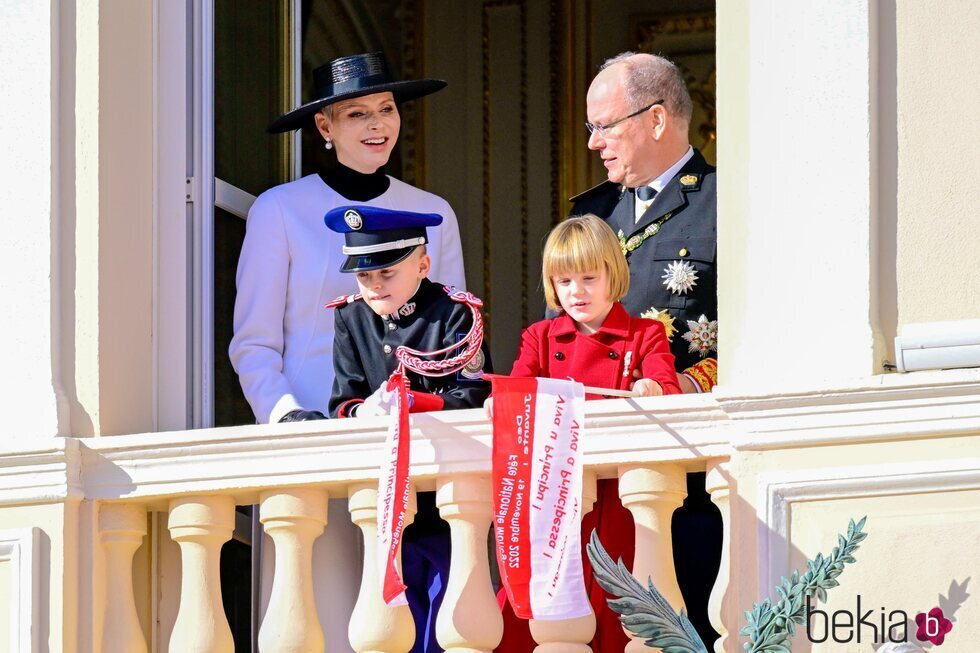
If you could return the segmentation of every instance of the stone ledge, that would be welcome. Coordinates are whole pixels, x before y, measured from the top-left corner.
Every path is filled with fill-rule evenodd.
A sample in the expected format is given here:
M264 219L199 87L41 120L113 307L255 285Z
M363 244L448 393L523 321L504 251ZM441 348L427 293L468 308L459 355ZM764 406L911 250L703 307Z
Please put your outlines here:
M869 377L836 386L801 388L751 394L720 388L710 394L589 402L583 448L586 466L602 477L614 475L619 464L677 462L692 470L704 470L709 460L730 457L733 452L980 434L980 369ZM206 429L93 438L53 438L47 446L0 448L0 504L42 503L84 499L161 501L166 497L196 493L229 493L242 503L253 502L265 488L313 484L326 486L333 496L345 496L349 484L375 481L387 427L385 418L358 419ZM490 472L491 433L482 409L414 415L412 421L412 477L419 490L433 489L437 476Z

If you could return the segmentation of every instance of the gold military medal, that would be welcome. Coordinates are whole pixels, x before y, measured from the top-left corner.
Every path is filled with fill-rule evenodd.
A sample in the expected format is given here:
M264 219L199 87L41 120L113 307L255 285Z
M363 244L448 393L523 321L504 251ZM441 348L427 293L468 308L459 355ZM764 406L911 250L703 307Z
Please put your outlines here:
M668 342L671 342L673 337L677 331L675 324L675 318L666 310L660 310L655 307L652 307L640 315L641 318L656 320L663 324Z

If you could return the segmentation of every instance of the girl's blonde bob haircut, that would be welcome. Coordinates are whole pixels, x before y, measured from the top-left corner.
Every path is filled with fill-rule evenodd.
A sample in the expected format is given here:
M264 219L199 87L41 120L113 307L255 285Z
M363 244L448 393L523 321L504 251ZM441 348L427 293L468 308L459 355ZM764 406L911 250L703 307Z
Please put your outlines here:
M610 300L618 301L628 293L630 278L628 265L616 235L605 221L592 214L568 218L557 225L550 233L544 247L542 269L542 275L546 301L549 309L562 310L554 285L553 278L570 272L581 273L605 269L608 275Z

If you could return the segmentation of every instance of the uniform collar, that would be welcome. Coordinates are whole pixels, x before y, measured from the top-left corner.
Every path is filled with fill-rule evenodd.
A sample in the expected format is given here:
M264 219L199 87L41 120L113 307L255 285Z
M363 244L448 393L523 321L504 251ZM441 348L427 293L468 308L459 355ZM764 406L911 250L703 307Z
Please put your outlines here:
M689 151L691 155L667 183L663 189L656 197L650 207L639 220L634 222L627 235L641 231L658 219L684 206L687 202L686 194L699 190L704 175L710 168L699 151L693 148Z
M601 326L594 335L605 334L616 337L625 337L629 335L629 327L630 317L621 304L617 300ZM564 312L553 320L549 332L550 336L557 337L577 333L575 321Z
M693 147L689 145L688 149L680 159L658 176L646 185L650 187L659 194L667 185L680 171L684 166L694 155L694 151Z

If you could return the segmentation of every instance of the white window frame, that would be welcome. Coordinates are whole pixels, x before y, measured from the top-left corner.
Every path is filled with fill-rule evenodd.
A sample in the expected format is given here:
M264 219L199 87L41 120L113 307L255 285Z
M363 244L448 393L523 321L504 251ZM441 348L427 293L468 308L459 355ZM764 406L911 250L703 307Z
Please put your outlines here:
M154 430L162 431L212 427L214 422L214 369L213 224L217 185L221 190L221 200L239 214L249 199L241 191L214 179L214 4L213 0L154 0L154 150L155 154L153 339L154 343ZM292 104L297 107L301 92L301 0L291 0L293 93ZM301 169L300 134L293 134L292 178L298 177Z

